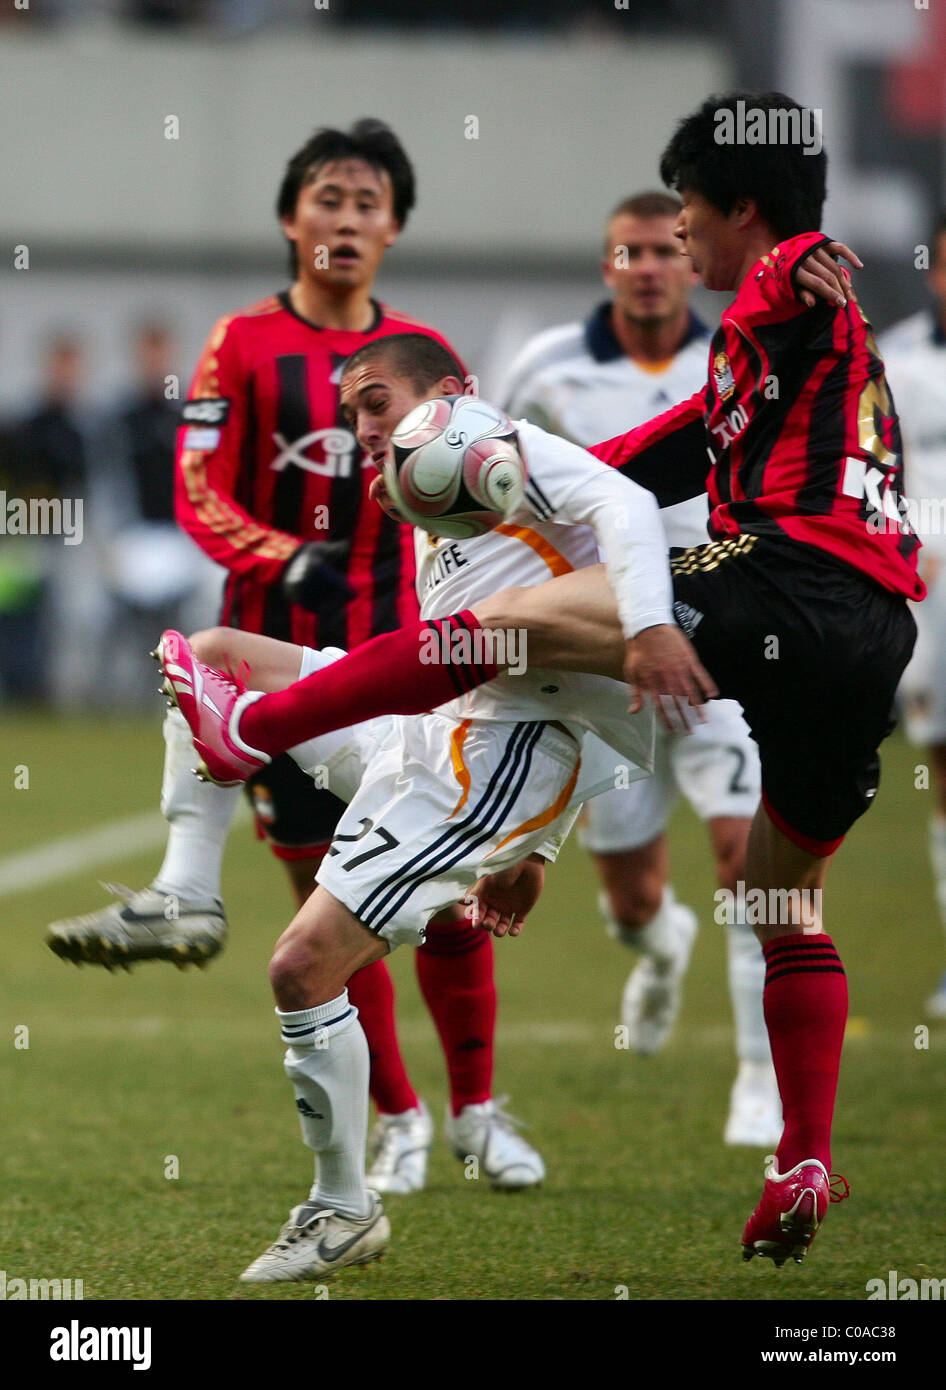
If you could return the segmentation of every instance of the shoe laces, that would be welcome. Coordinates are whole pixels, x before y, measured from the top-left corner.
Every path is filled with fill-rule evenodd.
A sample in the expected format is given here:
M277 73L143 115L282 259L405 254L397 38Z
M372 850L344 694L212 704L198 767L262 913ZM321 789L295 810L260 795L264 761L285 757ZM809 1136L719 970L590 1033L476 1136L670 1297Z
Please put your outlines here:
M380 1168L386 1172L392 1171L396 1165L398 1153L398 1130L405 1126L389 1122L377 1125L372 1135L371 1146L371 1169Z
M378 1168L386 1174L395 1171L400 1154L399 1144L403 1135L415 1121L412 1115L408 1117L392 1116L379 1117L372 1131L369 1142L370 1165L373 1169Z
M126 885L110 881L99 880L100 885L109 895L117 897L128 903L141 892L147 890L133 890Z
M250 663L244 658L239 662L234 672L230 659L227 657L225 666L221 668L207 667L222 683L229 686L235 694L239 695L245 692L247 688L246 682L250 672Z
M830 1202L834 1203L842 1201L850 1195L850 1186L846 1178L839 1174L832 1174L829 1178L829 1198Z
M506 1112L504 1108L509 1099L508 1094L495 1099L493 1113L486 1117L488 1123L494 1123L500 1128L512 1133L522 1129L526 1129L530 1127L525 1121Z
M302 1239L311 1238L315 1233L322 1220L335 1214L334 1209L315 1207L304 1220L297 1219L288 1223L284 1229L283 1238L273 1247L279 1251L288 1248Z

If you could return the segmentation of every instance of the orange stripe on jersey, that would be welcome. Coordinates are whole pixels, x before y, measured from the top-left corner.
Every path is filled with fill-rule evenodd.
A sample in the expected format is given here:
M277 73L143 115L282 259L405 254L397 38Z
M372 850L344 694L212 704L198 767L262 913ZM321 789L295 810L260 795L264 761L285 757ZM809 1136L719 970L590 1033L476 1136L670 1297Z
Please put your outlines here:
M554 803L543 812L537 815L512 831L497 844L486 858L494 854L510 841L547 825L562 813L570 800L576 784L581 764L580 754L576 759L575 767L567 784Z
M206 467L207 451L183 450L180 459L180 466L189 500L199 520L217 535L224 537L233 548L251 552L264 559L288 559L297 550L299 541L291 537L273 533L253 522L247 523L240 513L226 504L221 495L208 486Z
M574 567L552 544L531 528L504 524L494 528L496 532L521 541L533 549L536 553L547 565L555 577L573 572Z
M463 746L472 721L468 718L463 720L454 731L451 737L451 755L454 773L463 793L447 820L451 819L458 813L465 803L469 795L471 780L471 775L463 757Z

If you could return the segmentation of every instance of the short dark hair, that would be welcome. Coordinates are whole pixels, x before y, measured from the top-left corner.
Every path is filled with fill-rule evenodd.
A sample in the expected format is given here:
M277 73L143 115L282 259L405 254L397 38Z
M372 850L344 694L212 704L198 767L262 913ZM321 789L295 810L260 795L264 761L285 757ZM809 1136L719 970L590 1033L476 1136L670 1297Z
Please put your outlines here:
M415 201L416 192L413 166L399 140L387 124L375 118L361 118L347 131L325 127L316 130L310 138L289 160L277 195L276 208L278 218L293 216L301 189L312 180L323 165L345 159L360 159L377 171L386 172L391 180L394 217L402 230ZM295 276L299 267L294 243L289 243L290 273Z
M370 341L358 349L345 360L342 370L342 379L355 369L373 362L384 361L396 374L409 380L417 391L426 390L444 377L454 376L462 383L466 379L463 368L453 355L436 339L425 334L410 333L384 336Z
M643 219L657 217L676 217L682 206L681 200L676 194L658 190L647 190L624 198L613 209L608 217L609 222L621 215L629 215Z
M738 121L738 102L744 103L743 114L752 109L764 111L766 125L791 129L791 112L799 112L795 122L799 131L806 109L781 92L735 92L710 96L697 110L681 121L660 159L660 174L665 184L680 192L692 191L699 194L722 213L727 215L741 198L754 200L761 216L780 239L819 229L826 190L827 157L823 148L809 154L800 139L777 139L763 144L719 139L725 124ZM769 113L777 113L770 123Z
M682 206L680 198L675 194L659 190L648 190L624 198L613 208L608 217L604 237L604 252L607 257L612 251L608 238L608 230L612 221L616 218L623 215L633 216L643 220L658 217L671 217L676 218Z

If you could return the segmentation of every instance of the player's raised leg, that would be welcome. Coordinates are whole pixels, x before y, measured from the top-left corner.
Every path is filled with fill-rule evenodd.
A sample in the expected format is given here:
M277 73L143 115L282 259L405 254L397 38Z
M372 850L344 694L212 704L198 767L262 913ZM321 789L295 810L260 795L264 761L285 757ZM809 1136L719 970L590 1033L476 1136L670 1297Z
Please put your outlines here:
M216 781L244 778L274 756L312 737L389 713L417 715L497 677L500 667L472 656L441 664L429 660L432 630L435 643L450 646L452 633L461 627L474 635L479 627L526 633L529 664L607 675L621 680L627 649L618 621L616 603L603 565L584 568L533 587L501 590L496 597L447 618L424 620L366 642L342 659L281 691L247 701L236 688L221 697L218 708L194 708L198 744L211 748L210 773ZM710 697L716 688L700 664L688 655L687 684L697 702ZM675 642L684 640L678 629L657 625L635 639L640 646L654 634L670 633Z

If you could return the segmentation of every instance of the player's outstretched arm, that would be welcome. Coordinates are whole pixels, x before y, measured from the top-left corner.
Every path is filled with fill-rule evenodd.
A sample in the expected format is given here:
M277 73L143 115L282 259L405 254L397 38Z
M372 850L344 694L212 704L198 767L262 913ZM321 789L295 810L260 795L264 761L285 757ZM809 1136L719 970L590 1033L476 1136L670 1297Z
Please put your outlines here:
M526 917L538 900L544 884L545 859L537 854L532 854L519 863L497 873L485 876L476 883L464 901L470 905L472 923L500 937L507 935L515 937L520 934Z

